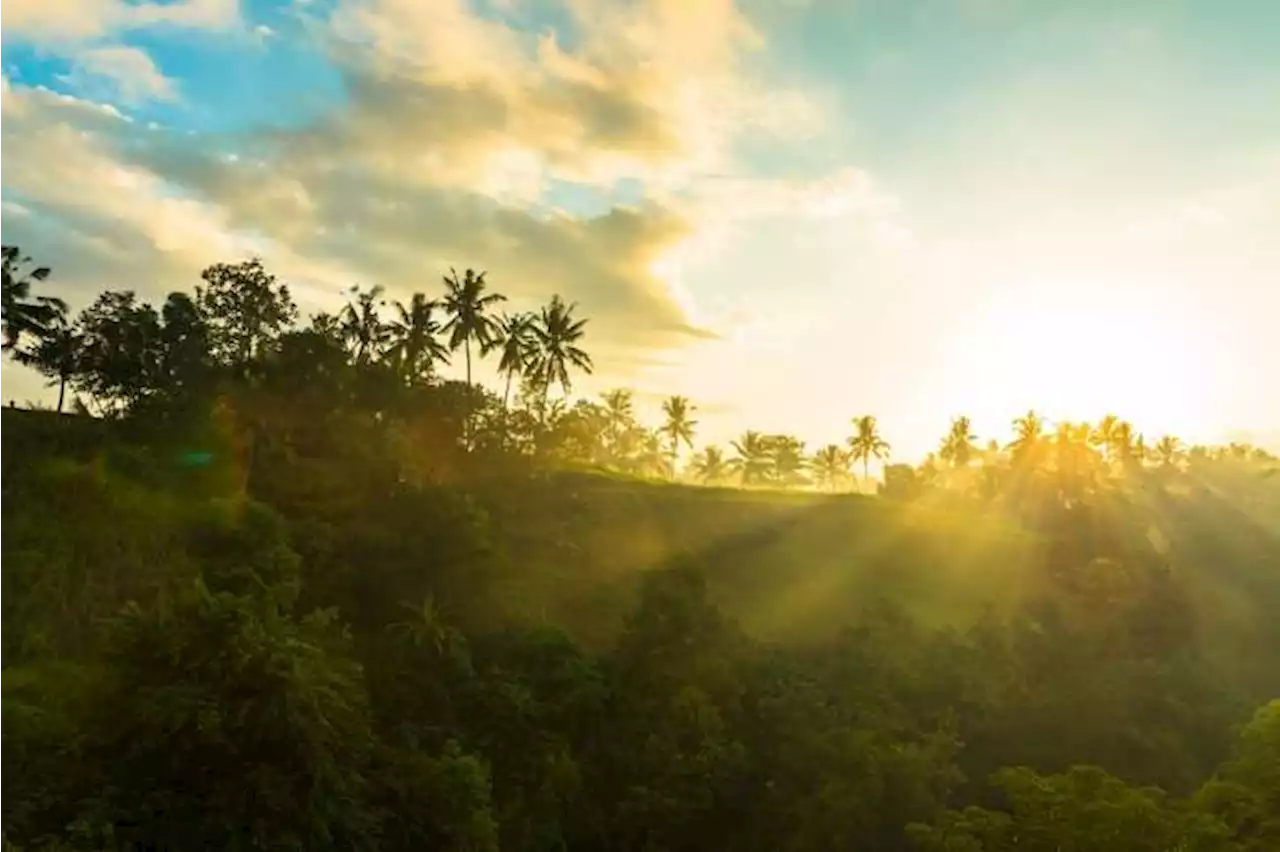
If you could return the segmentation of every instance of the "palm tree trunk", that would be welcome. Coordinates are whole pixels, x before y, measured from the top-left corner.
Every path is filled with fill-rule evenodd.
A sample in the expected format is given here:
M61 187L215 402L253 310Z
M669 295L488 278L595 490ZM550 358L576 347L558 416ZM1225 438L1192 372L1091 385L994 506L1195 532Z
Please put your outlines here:
M64 403L66 380L66 376L60 376L58 400L57 405L57 412L62 414Z
M467 386L466 409L466 414L464 422L464 442L468 450L471 448L471 424L473 412L471 358L470 342L468 337L464 342L466 366L466 382Z
M869 455L864 455L864 486L869 477Z
M504 410L509 409L509 397L512 379L512 371L508 371L506 378L503 401Z

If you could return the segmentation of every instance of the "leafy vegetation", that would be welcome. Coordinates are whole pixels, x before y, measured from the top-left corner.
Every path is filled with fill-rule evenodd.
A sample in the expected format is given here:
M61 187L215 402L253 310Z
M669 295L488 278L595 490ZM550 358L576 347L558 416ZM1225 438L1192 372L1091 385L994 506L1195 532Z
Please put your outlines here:
M673 396L655 429L638 423L629 391L570 402L573 375L591 369L586 321L558 297L538 313L498 314L483 272L450 273L443 302L420 293L388 306L378 288L353 291L347 309L299 325L290 292L256 261L211 267L194 295L173 293L158 310L126 292L105 292L73 321L16 249L6 249L4 324L10 353L66 389L78 413L4 411L3 838L17 849L827 850L1267 850L1280 848L1280 483L1271 455L1244 445L1186 448L1173 436L1150 443L1120 418L1052 425L1028 411L1005 446L959 417L923 464L886 463L878 495L866 494L873 463L889 461L890 444L871 415L854 418L848 443L808 453L798 437L748 431L727 450L696 445L696 403ZM474 381L444 381L437 367L457 352L498 359L501 396Z

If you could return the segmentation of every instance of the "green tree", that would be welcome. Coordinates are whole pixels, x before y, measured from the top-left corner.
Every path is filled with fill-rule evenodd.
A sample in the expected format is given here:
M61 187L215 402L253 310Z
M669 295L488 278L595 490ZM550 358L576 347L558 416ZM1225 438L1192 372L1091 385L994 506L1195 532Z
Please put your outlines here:
M1167 470L1175 469L1180 465L1185 455L1181 440L1174 436L1166 435L1159 439L1152 449L1154 456L1161 467Z
M711 484L721 481L729 471L730 467L729 462L720 448L715 446L706 446L703 451L695 456L692 463L693 471L698 480L706 484Z
M69 322L64 311L58 311L56 315L45 323L36 344L28 349L19 350L15 357L21 363L31 367L49 380L47 386L58 386L57 411L63 412L66 388L79 372L81 365L82 338L77 327Z
M1253 718L1241 731L1229 760L1220 767L1215 775L1197 794L1197 803L1204 809L1222 819L1229 827L1242 852L1260 852L1280 848L1280 699L1276 699L1258 709Z
M938 454L941 459L956 468L963 468L969 465L977 451L976 445L977 437L973 432L970 419L964 415L953 419L950 429L939 450Z
M530 312L522 312L513 314L504 313L499 317L494 345L500 352L498 374L505 377L503 405L507 409L513 377L521 377L534 361L537 353L537 342L534 330L537 314Z
M849 456L842 448L835 444L829 444L817 451L814 455L809 465L814 474L814 478L820 486L834 490L849 477Z
M67 306L61 299L45 296L30 297L33 282L44 282L50 273L49 267L38 267L27 272L22 269L32 262L30 257L23 256L17 246L5 245L2 249L2 266L2 289L0 303L2 309L3 341L3 351L14 350L25 334L41 338L55 326L59 317L65 318Z
M506 301L506 297L498 293L487 293L486 273L466 269L461 279L453 268L444 280L447 290L442 303L448 318L442 329L449 337L450 350L465 349L466 382L469 390L472 386L472 370L471 345L474 340L482 353L487 352L497 331L497 320L489 314L494 305Z
M682 442L691 449L697 421L690 417L696 409L686 397L677 395L665 399L662 406L665 421L660 430L669 443L670 467L673 474L676 469L679 447Z
M544 404L551 385L558 382L566 396L571 388L570 368L575 368L590 375L593 369L592 358L579 344L585 335L586 318L577 319L572 315L577 305L564 302L559 295L553 295L551 301L543 307L533 328L537 349L531 372L536 375L542 391Z
M440 303L428 299L423 293L414 293L408 305L397 300L394 305L397 317L389 324L388 331L389 352L398 372L407 384L414 385L428 380L435 372L435 363L449 363L449 349L436 336L443 329L433 316Z
M382 320L378 310L386 302L380 298L385 290L381 285L375 285L364 291L354 286L349 291L355 298L354 302L348 300L339 317L342 336L352 350L357 364L362 365L369 363L381 354L390 336L390 330Z
M208 324L211 344L215 355L222 364L232 366L243 372L250 363L263 355L296 319L297 309L287 285L277 284L275 276L267 272L260 259L254 258L237 264L217 263L205 269L201 274L206 286L196 288L196 303Z
M1043 418L1033 410L1029 410L1026 414L1013 421L1015 437L1009 445L1014 466L1025 469L1031 469L1039 466L1043 462L1045 425Z
M742 484L747 485L762 483L772 471L772 449L767 437L756 431L749 430L730 443L736 455L729 462L730 468L738 473Z
M862 462L864 470L864 480L869 480L869 462L873 458L881 461L888 458L890 446L879 433L876 418L869 414L853 419L854 433L848 440L852 460Z
M162 333L160 317L150 304L139 301L133 291L108 291L101 294L79 317L80 345L79 367L74 384L78 390L88 393L103 410L119 413L153 395L160 384L159 377L163 351L161 347Z

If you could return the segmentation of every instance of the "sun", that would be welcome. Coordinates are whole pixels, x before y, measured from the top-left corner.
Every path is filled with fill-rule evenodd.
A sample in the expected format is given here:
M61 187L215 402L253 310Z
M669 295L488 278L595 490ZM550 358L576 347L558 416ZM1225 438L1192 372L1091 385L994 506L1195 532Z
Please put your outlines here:
M1202 352L1188 326L1190 319L1176 304L1150 302L1121 287L1059 285L1024 287L987 302L958 317L941 353L949 381L960 388L955 400L976 417L991 422L1033 408L1053 420L1094 420L1112 411L1150 434L1202 433L1206 427L1204 401L1210 385Z

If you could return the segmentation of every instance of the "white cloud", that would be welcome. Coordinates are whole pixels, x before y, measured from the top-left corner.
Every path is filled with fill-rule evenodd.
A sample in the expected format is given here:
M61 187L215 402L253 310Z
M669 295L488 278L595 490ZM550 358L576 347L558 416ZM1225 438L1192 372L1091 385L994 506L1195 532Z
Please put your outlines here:
M181 0L164 3L130 3L123 0L7 0L0 11L5 40L12 38L49 46L100 39L123 32L158 26L169 26L193 29L229 29L239 22L238 0Z
M115 100L126 105L136 105L148 101L174 101L178 99L177 84L162 73L147 53L137 48L125 46L104 46L78 51L73 58L73 70L63 79L81 95L97 100Z

